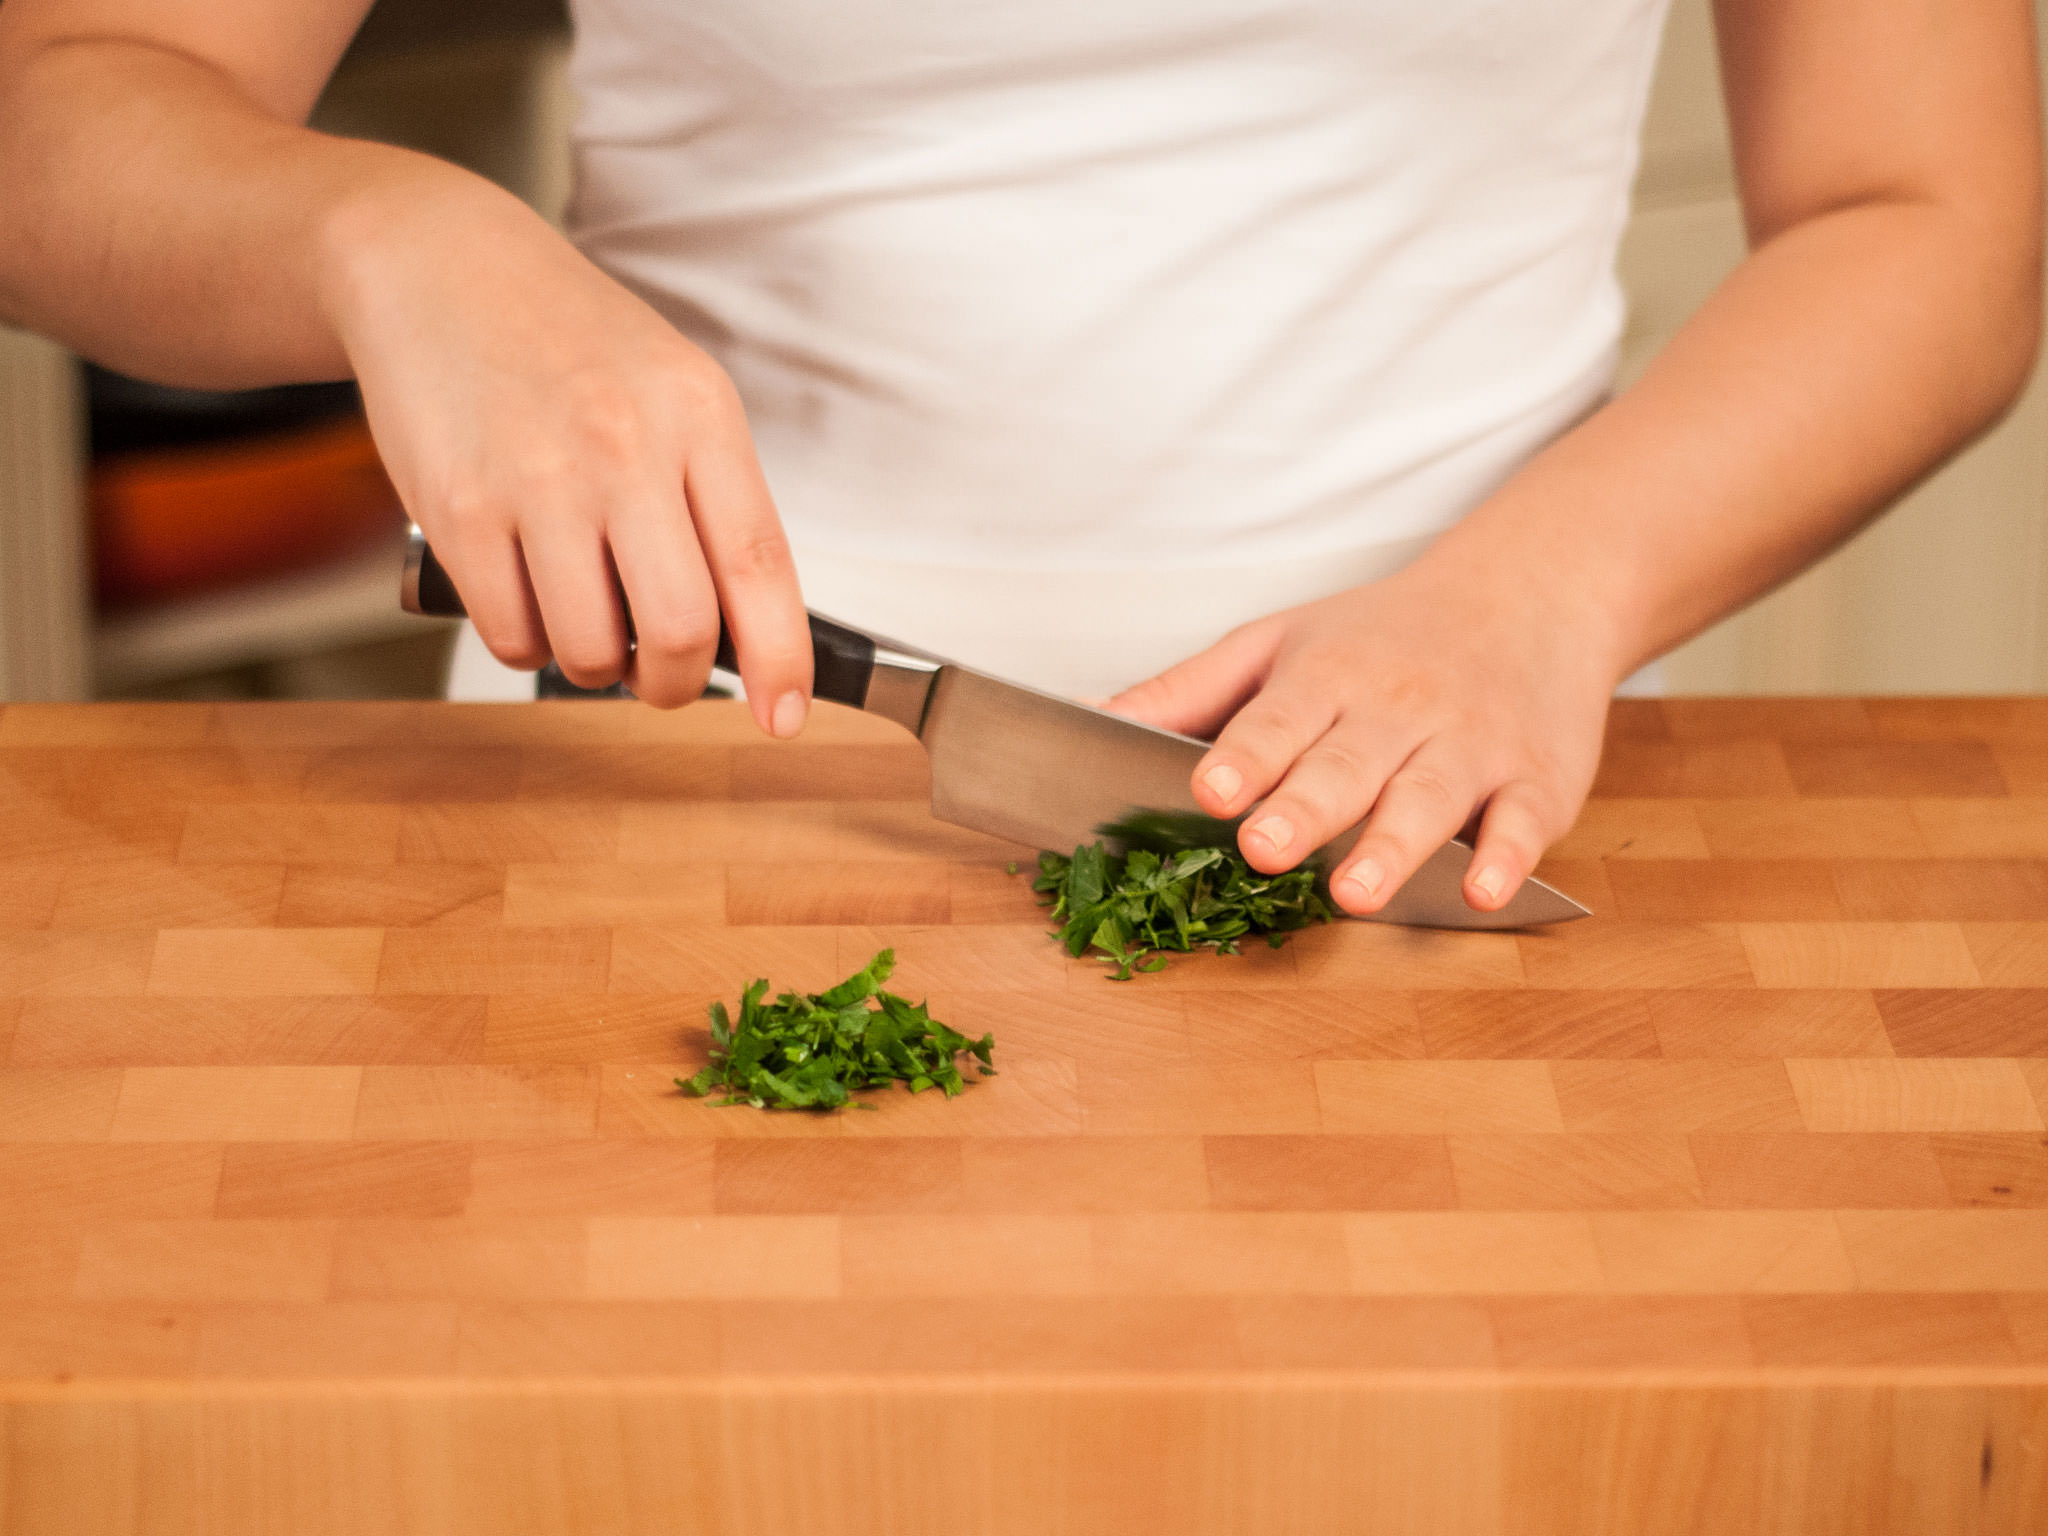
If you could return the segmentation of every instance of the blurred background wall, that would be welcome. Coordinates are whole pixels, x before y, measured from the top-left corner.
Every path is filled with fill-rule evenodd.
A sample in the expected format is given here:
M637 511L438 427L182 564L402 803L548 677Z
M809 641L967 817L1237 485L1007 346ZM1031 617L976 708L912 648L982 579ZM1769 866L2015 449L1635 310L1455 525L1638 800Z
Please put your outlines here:
M34 338L0 330L0 697L429 695L440 689L449 632L395 611L396 503L360 458L351 399L306 391L228 402L137 395ZM1831 559L1673 654L1665 668L1671 692L2048 692L2048 383L2040 373L2006 422ZM567 30L559 1L380 0L314 117L326 130L405 143L471 166L557 217L567 194ZM1632 300L1622 376L1633 377L1743 253L1707 0L1674 0L1621 267ZM295 497L309 537L264 543L258 518L245 538L222 508Z

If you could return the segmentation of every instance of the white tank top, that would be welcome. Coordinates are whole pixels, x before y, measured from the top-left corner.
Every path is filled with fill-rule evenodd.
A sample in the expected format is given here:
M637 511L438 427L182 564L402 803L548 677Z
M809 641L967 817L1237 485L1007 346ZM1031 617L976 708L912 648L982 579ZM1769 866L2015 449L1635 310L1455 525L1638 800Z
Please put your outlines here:
M1048 686L1099 692L1144 675L1258 613L1385 573L1470 508L1605 390L1624 311L1614 272L1663 0L575 0L578 115L572 231L583 248L712 352L738 383L813 606Z

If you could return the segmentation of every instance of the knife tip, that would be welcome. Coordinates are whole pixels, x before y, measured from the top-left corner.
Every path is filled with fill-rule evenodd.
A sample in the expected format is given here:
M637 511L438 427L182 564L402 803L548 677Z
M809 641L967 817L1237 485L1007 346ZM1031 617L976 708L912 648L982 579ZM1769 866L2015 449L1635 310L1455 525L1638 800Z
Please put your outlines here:
M1567 894L1532 878L1517 899L1501 910L1506 912L1521 904L1524 896L1528 898L1528 911L1519 915L1521 923L1527 925L1551 925L1594 916L1592 910Z

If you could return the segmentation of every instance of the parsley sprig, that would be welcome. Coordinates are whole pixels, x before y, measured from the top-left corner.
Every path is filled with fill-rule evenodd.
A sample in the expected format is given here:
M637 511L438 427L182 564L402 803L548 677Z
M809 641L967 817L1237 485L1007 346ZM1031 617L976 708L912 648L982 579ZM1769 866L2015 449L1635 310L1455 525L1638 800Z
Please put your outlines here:
M1077 847L1071 857L1042 851L1033 888L1047 903L1066 950L1077 958L1092 947L1113 969L1110 980L1128 980L1136 972L1156 972L1167 966L1167 951L1189 952L1201 947L1232 955L1240 938L1264 935L1272 947L1280 947L1284 934L1333 917L1332 909L1317 889L1314 869L1298 869L1275 875L1261 875L1232 850L1213 846L1160 853L1139 847L1119 856L1099 842Z
M743 992L737 1025L721 1000L710 1004L711 1063L691 1078L675 1080L684 1093L699 1097L724 1089L721 1105L750 1105L757 1108L835 1110L849 1103L853 1092L902 1080L913 1093L936 1087L949 1097L960 1094L965 1084L956 1057L965 1052L976 1059L981 1076L992 1076L992 1033L974 1041L930 1017L925 1004L915 1004L881 987L894 968L894 951L886 948L854 975L820 995L785 992L767 1002L768 980L759 978Z

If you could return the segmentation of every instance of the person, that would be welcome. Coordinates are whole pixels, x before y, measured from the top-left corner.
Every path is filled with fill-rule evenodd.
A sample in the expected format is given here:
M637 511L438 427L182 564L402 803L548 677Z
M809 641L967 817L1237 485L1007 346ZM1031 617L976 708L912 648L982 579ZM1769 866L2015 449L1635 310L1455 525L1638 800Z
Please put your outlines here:
M803 727L810 679L798 571L821 609L1213 741L1194 787L1259 869L1282 869L1363 816L1366 830L1331 880L1341 907L1372 912L1444 838L1477 821L1465 899L1482 911L1503 905L1584 801L1616 681L1820 556L2003 411L2029 374L2039 331L2042 209L2032 16L2026 0L1718 0L1717 23L1750 254L1630 389L1606 398L1621 310L1613 269L1663 0L1124 0L960 1L576 0L577 186L567 240L508 195L449 164L301 126L368 0L11 0L0 13L0 311L145 378L215 389L354 375L393 482L450 567L493 654L673 707L701 693L722 611L757 722L780 738Z

